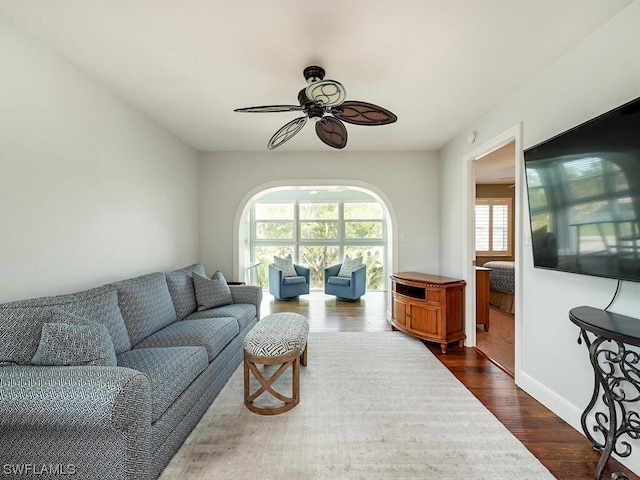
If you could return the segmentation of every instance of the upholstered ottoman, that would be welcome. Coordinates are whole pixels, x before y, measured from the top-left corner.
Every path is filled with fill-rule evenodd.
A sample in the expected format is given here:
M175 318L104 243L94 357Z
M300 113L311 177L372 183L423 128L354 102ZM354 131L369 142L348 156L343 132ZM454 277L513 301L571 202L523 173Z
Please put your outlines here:
M307 366L307 339L309 327L305 317L295 313L278 313L265 316L246 336L244 342L244 402L248 409L256 413L264 415L272 415L285 412L298 405L300 396L299 373L300 364ZM275 390L274 383L291 366L292 372L292 393L290 398ZM256 398L267 392L279 402L274 405L261 406L255 403ZM267 380L264 373L268 370L265 366L262 371L257 365L281 365ZM250 394L250 372L260 385L254 392Z

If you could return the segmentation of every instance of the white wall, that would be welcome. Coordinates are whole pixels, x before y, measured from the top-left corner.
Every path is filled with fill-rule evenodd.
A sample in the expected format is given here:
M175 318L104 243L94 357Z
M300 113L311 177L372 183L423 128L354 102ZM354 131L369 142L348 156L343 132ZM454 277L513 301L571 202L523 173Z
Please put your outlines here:
M268 151L256 153L209 153L204 155L201 167L201 258L207 271L220 269L227 278L234 277L234 260L229 253L233 250L233 229L235 217L246 198L265 186L286 185L327 185L338 179L344 184L369 185L388 199L397 219L397 233L402 233L403 241L399 243L397 271L414 270L438 273L440 268L438 227L439 219L439 169L436 154L429 152L372 153L360 152L316 152L300 153Z
M463 245L458 221L463 211L463 156L478 145L484 144L522 121L524 149L612 108L640 96L640 62L636 61L640 35L640 0L636 0L615 17L481 118L441 150L442 259L444 274L462 276L464 269L462 262ZM568 319L568 310L574 306L585 305L604 308L614 294L617 281L534 269L530 247L524 244L529 233L525 188L521 180L523 219L521 236L522 258L522 316L522 360L518 384L579 430L579 417L590 398L593 378L586 348L577 344L578 330ZM621 298L612 307L612 311L640 317L640 285L624 281ZM633 442L635 448L630 458L622 461L636 472L640 472L640 444ZM466 133L474 130L479 131L479 140L473 147L466 143Z
M198 220L199 208L198 185L199 155L90 79L53 52L0 20L0 160L0 301L75 291L146 272L178 267L198 260Z

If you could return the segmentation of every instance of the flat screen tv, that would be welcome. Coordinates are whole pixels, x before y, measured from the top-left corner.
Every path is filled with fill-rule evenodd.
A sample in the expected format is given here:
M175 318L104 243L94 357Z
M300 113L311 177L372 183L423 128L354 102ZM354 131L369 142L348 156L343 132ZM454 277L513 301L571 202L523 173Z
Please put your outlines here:
M640 282L640 97L528 149L524 153L534 266L539 268Z

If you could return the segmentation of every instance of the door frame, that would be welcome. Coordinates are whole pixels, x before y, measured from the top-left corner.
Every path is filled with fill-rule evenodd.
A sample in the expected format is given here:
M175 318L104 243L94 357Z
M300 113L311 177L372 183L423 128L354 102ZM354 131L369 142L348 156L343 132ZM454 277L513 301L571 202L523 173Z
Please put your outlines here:
M475 162L488 154L509 143L515 142L515 202L514 209L515 217L514 234L515 256L515 334L514 343L515 379L517 384L522 368L522 317L521 313L522 295L521 276L522 260L522 212L524 184L523 167L522 124L521 122L476 148L463 156L463 183L466 187L463 192L463 218L465 219L463 231L463 266L467 280L466 299L465 346L476 347L476 319L475 310L476 306L475 267L474 263L475 255L475 207L476 195Z

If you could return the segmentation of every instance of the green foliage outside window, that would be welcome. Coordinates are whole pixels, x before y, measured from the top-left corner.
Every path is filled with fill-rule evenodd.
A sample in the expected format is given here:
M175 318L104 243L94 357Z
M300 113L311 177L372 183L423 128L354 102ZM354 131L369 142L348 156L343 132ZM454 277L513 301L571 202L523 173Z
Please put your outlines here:
M300 203L299 206L300 218L304 220L314 220L339 219L339 203L335 203Z
M305 240L312 239L338 239L338 221L316 221L312 222L306 221L300 221L300 238Z
M324 286L324 269L341 261L340 255L348 255L352 258L362 256L367 268L367 289L384 289L384 218L381 206L374 202L294 202L258 203L254 204L253 247L253 262L260 264L256 267L257 284L264 289L268 288L268 265L273 262L274 255L285 256L290 253L296 263L310 268L311 288L323 290ZM371 245L353 245L359 241L375 243Z
M299 250L300 262L310 269L311 288L324 289L324 269L329 266L338 263L339 246L301 246Z
M255 222L256 239L286 239L293 240L293 222L289 221L290 222Z
M351 222L345 222L345 238L352 239L359 239L363 238L372 239L382 239L383 226L381 221L363 221L355 222L349 221Z
M255 216L256 220L292 220L294 211L293 208L294 204L290 203L255 203L254 208Z
M363 262L367 267L367 289L381 289L384 285L384 272L382 255L384 251L382 247L363 247L352 246L348 247L345 247L345 255L349 255L351 259L363 256Z

